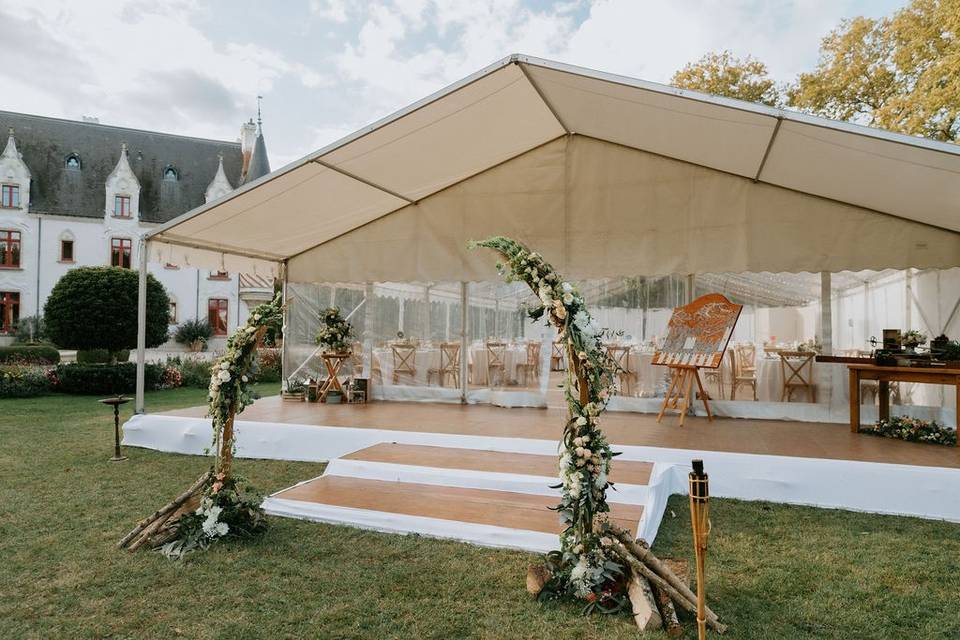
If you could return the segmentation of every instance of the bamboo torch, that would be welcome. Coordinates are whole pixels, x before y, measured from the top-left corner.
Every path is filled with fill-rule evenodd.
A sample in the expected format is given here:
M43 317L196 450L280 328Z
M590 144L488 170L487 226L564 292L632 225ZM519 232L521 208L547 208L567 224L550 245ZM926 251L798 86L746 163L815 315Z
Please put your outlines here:
M691 519L696 562L697 588L697 613L698 635L700 640L706 638L705 566L706 555L710 530L709 511L709 499L708 476L704 472L703 461L698 459L692 462L693 471L689 475L689 491Z

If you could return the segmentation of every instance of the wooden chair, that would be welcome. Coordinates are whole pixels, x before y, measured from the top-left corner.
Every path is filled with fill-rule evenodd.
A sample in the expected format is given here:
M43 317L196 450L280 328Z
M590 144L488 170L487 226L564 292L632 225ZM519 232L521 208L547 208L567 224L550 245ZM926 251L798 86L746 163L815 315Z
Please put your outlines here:
M757 381L755 368L748 367L744 367L744 361L737 349L729 349L726 354L730 360L732 375L731 388L731 400L735 400L737 389L744 385L748 386L752 389L753 401L757 401Z
M799 390L806 390L808 401L812 403L816 402L816 390L813 380L813 366L816 353L804 351L782 351L779 353L783 385L780 401L790 402L794 391Z
M629 360L629 354L630 348L626 346L612 345L605 345L604 347L608 355L616 365L618 369L617 374L620 386L621 395L633 396L633 388L636 377L636 373L630 369Z
M498 385L502 385L506 376L506 368L505 364L506 350L506 343L489 341L485 343L487 359L487 382L489 386L494 387L494 373L497 372L497 381Z
M441 387L445 386L445 380L448 376L453 380L454 388L459 388L460 384L460 343L453 342L449 343L440 343L440 362L438 368L432 368L428 369L428 385L433 376L437 376Z
M361 342L354 342L351 349L350 368L350 377L358 377L363 375L363 346Z
M534 374L535 379L539 380L541 369L540 363L541 343L537 342L528 342L526 345L526 361L517 365L518 373L522 375L522 386L527 387L530 373Z
M745 374L756 374L756 363L757 349L755 344L751 343L739 344L734 347L738 352L741 362L741 371Z
M704 376L703 379L705 384L711 382L715 384L720 396L720 399L725 399L725 395L724 384L725 384L722 366L714 369L710 369L706 368L701 370Z
M551 363L551 371L565 371L565 362L564 343L559 341L552 342Z
M416 346L412 344L402 344L396 343L391 345L392 354L394 367L392 376L394 385L398 384L399 375L408 375L413 382L416 374L415 358L416 350Z

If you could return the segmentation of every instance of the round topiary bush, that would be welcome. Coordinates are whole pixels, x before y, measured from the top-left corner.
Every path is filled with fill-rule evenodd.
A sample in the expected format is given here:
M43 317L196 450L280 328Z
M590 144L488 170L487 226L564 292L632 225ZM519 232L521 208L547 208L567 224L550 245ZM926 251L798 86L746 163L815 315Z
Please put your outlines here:
M138 275L136 271L115 267L82 267L70 270L55 285L44 307L44 318L47 337L61 348L84 350L105 349L111 353L113 360L118 352L137 347L137 319ZM164 288L156 278L147 274L146 347L156 347L166 341L169 321L169 300Z

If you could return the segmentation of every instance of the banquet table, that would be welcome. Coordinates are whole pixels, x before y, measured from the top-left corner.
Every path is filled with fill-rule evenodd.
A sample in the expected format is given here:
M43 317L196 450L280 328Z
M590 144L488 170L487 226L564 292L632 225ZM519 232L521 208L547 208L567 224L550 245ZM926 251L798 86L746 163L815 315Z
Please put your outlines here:
M628 353L627 363L630 371L636 375L633 384L633 395L645 398L658 396L664 392L668 374L668 368L663 366L653 364L653 358L654 352L637 349L631 349ZM625 389L620 392L625 394Z
M470 362L472 366L472 374L471 383L482 386L489 384L488 363L488 356L485 343L475 343L470 346ZM511 384L518 382L517 366L526 362L526 345L522 343L511 344L507 343L504 354L505 382Z
M397 384L404 384L427 385L428 371L432 369L438 369L440 365L440 349L436 347L421 347L416 349L413 360L415 371L412 382L410 374L400 374ZM379 371L382 384L393 384L394 361L392 349L388 348L374 348L373 353L373 368L375 375Z

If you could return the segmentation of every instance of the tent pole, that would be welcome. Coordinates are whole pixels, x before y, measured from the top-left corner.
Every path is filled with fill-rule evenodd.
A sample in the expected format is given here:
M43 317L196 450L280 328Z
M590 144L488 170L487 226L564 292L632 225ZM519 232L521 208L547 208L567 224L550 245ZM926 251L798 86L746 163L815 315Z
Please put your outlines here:
M465 282L460 282L460 289L461 319L460 336L461 345L460 366L461 403L466 405L468 384L467 376L468 372L468 335L467 331L468 315L468 297L467 290L468 284Z
M137 323L136 370L135 405L135 413L140 414L144 413L145 371L146 294L147 278L147 247L145 237L141 235L138 245L138 288Z
M285 260L280 266L281 274L280 272L283 305L282 308L282 325L281 334L282 338L281 357L281 383L282 391L288 390L288 380L284 373L288 362L288 358L289 322L289 297L287 267L287 263Z
M832 326L832 274L828 271L821 271L821 284L820 299L821 351L823 355L833 355Z

